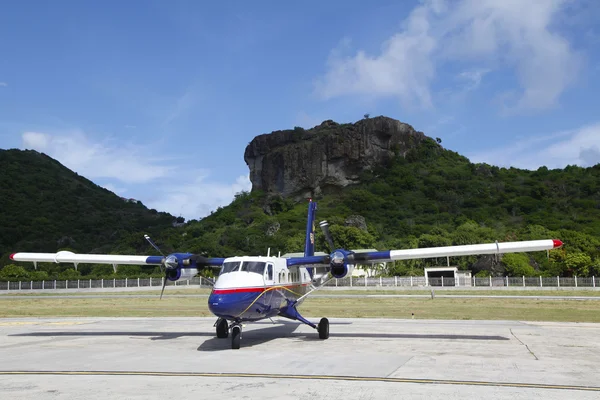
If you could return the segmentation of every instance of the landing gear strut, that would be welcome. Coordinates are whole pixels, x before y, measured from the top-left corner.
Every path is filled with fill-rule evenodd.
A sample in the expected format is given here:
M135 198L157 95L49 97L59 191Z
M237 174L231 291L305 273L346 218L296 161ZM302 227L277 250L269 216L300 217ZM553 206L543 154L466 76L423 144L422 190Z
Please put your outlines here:
M319 335L319 339L329 339L329 322L327 318L322 318L317 326L306 319L300 314L296 308L296 303L288 300L288 305L280 311L279 315L286 318L299 321L317 330Z
M216 328L216 334L218 338L227 338L229 333L228 324L227 320L223 318L218 318L215 324Z

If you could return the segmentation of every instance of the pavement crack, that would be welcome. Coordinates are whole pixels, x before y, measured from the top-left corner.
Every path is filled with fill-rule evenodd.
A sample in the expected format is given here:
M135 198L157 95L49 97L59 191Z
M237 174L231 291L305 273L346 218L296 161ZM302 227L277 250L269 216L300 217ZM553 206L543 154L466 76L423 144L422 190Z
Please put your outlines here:
M522 345L524 345L528 351L535 359L535 360L539 360L539 359L535 354L528 346L527 344L526 344L518 338L512 330L511 328L510 331L510 332L514 338L515 337Z
M396 368L393 371L387 375L386 374L386 378L392 377L396 372L410 361L414 356L411 356L403 362Z

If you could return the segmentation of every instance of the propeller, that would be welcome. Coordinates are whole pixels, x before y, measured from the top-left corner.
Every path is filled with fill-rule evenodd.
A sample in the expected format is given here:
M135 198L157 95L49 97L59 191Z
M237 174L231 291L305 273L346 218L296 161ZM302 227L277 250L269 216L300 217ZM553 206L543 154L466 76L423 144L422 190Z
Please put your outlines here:
M331 253L330 255L324 257L324 261L330 264L332 268L337 267L343 267L345 263L354 264L357 262L364 262L370 260L369 254L365 253L357 253L341 249L336 249L329 228L329 223L324 220L319 223L330 249Z
M161 273L164 273L163 283L161 291L160 298L161 300L163 295L168 278L169 272L174 269L178 269L179 263L178 258L172 255L166 257L160 249L151 239L146 233L144 237L150 244L153 248L157 250L163 257L160 267Z
M320 226L323 232L330 249L332 252L335 248L333 240L331 234L329 230L329 226L328 222L324 220L319 223Z

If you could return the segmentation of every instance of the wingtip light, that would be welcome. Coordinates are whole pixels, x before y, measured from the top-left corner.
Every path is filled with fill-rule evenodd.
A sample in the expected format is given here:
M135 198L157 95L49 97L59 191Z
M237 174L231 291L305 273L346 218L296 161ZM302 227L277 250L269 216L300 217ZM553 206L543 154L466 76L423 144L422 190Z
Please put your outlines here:
M13 258L16 253L12 253L12 255L11 253L9 257L12 261L13 260L15 259Z
M558 248L562 247L563 243L561 240L555 240L557 239L553 240L554 248Z

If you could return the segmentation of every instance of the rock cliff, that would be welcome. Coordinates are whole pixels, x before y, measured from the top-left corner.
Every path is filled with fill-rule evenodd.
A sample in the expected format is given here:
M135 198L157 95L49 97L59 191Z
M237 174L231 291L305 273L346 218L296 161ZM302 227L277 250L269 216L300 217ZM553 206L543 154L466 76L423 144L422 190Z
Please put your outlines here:
M372 118L365 118L353 124L341 124L328 120L311 129L296 128L292 130L277 131L255 137L245 149L244 159L250 170L250 179L252 183L252 190L261 190L273 194L277 193L285 197L304 198L309 197L357 182L361 172L382 164L397 154L403 155L426 138L422 132L415 131L411 125L386 117L381 116Z

